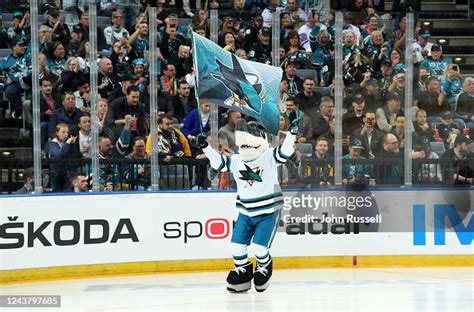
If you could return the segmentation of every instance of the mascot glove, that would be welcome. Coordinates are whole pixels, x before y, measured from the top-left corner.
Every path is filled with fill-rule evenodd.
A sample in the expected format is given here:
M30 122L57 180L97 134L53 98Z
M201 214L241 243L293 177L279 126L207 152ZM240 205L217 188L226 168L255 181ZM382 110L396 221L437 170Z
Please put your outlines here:
M198 135L196 138L196 144L202 149L206 148L208 146L207 137L206 133L203 132L199 134Z

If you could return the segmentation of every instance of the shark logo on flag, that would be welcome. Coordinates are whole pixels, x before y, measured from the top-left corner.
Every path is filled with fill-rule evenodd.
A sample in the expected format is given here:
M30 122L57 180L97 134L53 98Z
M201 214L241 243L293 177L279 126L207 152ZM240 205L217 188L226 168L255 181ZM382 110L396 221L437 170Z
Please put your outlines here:
M210 74L215 78L223 83L233 95L225 101L227 105L236 105L241 108L246 108L251 109L260 114L262 109L262 104L265 100L265 90L263 85L258 82L258 77L250 73L245 74L236 56L231 54L233 68L230 68L223 64L217 59L216 60L220 68L220 74ZM257 81L253 83L248 80L253 78Z
M196 74L196 95L199 101L205 100L221 106L239 111L256 119L272 134L277 134L279 129L279 111L278 107L279 87L283 71L277 67L241 59L223 49L209 40L193 32L193 50L194 66Z

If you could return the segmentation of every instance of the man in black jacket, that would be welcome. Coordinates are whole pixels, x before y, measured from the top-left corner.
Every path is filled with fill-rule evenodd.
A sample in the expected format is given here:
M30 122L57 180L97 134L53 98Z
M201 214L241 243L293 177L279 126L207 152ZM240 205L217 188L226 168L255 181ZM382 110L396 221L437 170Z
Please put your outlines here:
M185 81L180 81L178 84L178 94L173 97L174 117L177 118L178 122L182 122L187 115L192 110L198 106L194 97L195 96L190 96L190 88L189 84Z
M375 112L371 111L366 111L363 118L363 127L354 131L351 137L358 137L361 141L364 148L360 155L366 158L374 159L376 154L382 149L383 139L383 133L375 128L376 121L376 117Z
M465 186L474 185L474 153L470 152L469 146L473 141L467 137L459 133L456 138L452 149L445 151L441 157L441 159L451 162L444 164L443 177L444 181L448 181L454 183L455 186Z
M146 135L145 130L146 126L145 111L144 104L139 102L140 96L140 92L137 86L133 86L127 87L126 96L115 99L110 105L107 114L105 124L105 134L114 142L119 137L126 120L126 116L130 115L132 118L130 125L131 137L131 141L136 136L142 136Z

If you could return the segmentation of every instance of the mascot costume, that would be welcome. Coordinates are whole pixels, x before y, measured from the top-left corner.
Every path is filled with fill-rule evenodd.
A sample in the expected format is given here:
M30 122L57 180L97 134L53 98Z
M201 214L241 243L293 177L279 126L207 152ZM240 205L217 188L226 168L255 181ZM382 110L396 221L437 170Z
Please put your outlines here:
M281 210L283 203L283 195L278 180L278 166L286 162L294 153L295 136L288 131L284 142L276 148L269 148L265 129L256 122L240 119L236 126L235 135L239 153L229 156L221 155L208 144L205 134L198 135L197 142L209 160L212 168L220 172L231 172L236 182L237 190L236 207L239 213L233 232L231 242L234 263L235 267L230 271L227 277L227 290L231 292L244 292L250 290L253 278L255 289L259 292L265 291L269 284L272 273L272 259L269 251L279 223ZM254 246L256 262L255 272L253 268L253 263L248 260L247 249L251 242Z

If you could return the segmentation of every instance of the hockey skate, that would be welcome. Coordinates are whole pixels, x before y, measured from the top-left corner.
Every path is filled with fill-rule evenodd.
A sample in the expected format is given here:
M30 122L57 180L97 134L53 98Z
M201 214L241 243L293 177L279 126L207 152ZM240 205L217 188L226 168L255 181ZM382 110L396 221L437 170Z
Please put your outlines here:
M227 277L227 290L231 292L243 292L248 291L251 287L251 282L253 278L253 263L249 262L242 266L238 266L230 271Z
M273 261L270 257L270 261L264 266L259 266L257 262L257 264L256 269L254 273L254 280L255 288L257 292L261 292L265 291L268 287L270 283L270 279L272 275L272 265Z

